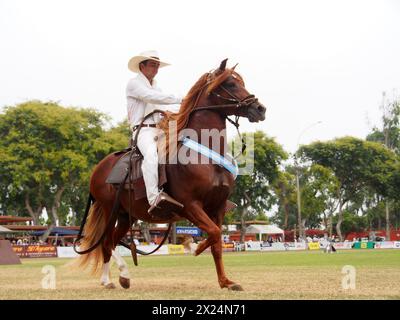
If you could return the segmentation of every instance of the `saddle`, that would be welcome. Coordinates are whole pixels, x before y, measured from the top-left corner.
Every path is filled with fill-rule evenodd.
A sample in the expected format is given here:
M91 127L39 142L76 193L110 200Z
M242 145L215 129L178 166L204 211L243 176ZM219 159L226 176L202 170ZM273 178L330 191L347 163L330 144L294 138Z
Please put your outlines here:
M125 179L124 189L128 190L130 188L134 195L134 199L138 200L146 197L146 190L144 181L143 177L143 173L141 168L143 160L143 156L138 149L134 150L132 148L128 148L114 153L114 156L119 156L120 154L124 154L117 162L112 169L105 182L113 185L117 188ZM165 164L159 164L158 169L159 183L159 187L162 187L167 181L166 168ZM131 169L131 178L127 177L129 169L129 163L130 159L132 160Z

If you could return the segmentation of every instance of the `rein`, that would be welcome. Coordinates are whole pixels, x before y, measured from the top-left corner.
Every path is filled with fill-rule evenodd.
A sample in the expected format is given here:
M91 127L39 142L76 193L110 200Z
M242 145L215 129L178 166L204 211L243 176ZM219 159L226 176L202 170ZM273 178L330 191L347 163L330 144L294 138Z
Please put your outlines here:
M235 116L235 121L234 121L227 117L226 118L230 123L234 125L238 133L238 135L240 139L242 144L242 148L240 153L235 156L234 157L235 160L242 154L244 153L247 147L246 143L245 143L244 139L241 134L239 128L239 116Z

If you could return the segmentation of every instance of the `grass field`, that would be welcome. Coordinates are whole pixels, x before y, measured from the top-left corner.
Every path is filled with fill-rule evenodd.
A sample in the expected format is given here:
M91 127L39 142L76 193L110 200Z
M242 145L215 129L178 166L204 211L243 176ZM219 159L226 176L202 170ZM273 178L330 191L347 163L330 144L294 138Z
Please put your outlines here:
M261 253L257 252L229 253L224 254L225 267L228 277L242 285L245 291L241 292L234 292L219 288L213 260L211 254L205 254L195 257L190 255L180 256L159 256L139 257L139 266L135 268L130 257L125 258L128 264L131 275L131 288L126 290L121 288L118 283L118 269L114 263L111 272L112 279L118 287L113 290L108 290L99 285L99 279L79 270L71 268L70 263L72 259L22 259L22 265L0 266L0 299L159 299L163 300L174 299L210 299L214 300L235 299L371 299L400 299L400 250L346 250L331 254L324 254L320 251L280 252ZM56 289L42 289L41 283L44 276L41 269L46 265L53 265L56 271ZM341 280L347 275L342 272L342 268L347 265L353 266L356 270L355 289L343 289Z

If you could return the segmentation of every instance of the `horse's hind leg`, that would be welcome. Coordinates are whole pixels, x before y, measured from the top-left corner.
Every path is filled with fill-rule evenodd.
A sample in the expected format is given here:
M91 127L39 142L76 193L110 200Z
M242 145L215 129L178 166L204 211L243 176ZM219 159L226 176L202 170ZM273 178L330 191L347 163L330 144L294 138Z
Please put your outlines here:
M101 278L101 285L105 286L105 288L110 289L115 289L115 285L110 280L110 262L106 263L104 263L103 268L103 270Z
M101 285L103 285L108 289L114 289L115 287L114 283L111 282L110 277L110 265L111 251L110 253L106 250L103 248L104 261L101 279Z
M125 236L128 231L130 227L129 222L130 224L129 218L127 213L121 213L118 217L118 223L114 232L113 238L114 248L112 252L112 256L115 260L117 264L120 271L119 282L122 287L126 289L130 288L130 276L127 263L125 261L118 252L115 248L118 244L121 239Z
M113 233L109 234L106 235L104 239L102 244L103 258L103 269L101 279L101 285L103 285L108 289L115 289L115 285L110 279L110 260L112 255L113 243ZM110 222L111 225L115 225L116 219L117 218L113 218ZM105 210L109 209L108 213L109 212L111 212L111 208L102 208ZM108 228L108 226L105 227Z
M119 283L122 287L126 289L130 287L130 278L128 268L126 263L119 253L115 250L116 246L120 240L124 237L129 229L129 219L127 214L121 212L118 216L118 225L114 228L112 236L107 236L104 241L102 246L104 259L103 271L101 279L101 284L105 286L108 289L114 289L115 287L114 283L110 279L110 262L111 256L114 258L117 264L120 271Z

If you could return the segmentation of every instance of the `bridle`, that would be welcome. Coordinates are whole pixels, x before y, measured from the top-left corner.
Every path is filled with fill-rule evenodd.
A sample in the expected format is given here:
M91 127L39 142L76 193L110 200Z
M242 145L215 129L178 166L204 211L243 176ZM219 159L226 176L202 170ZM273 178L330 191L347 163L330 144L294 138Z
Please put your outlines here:
M202 87L195 101L194 108L190 113L207 110L213 111L217 111L223 109L228 109L233 108L234 111L241 108L250 106L252 104L257 102L258 98L251 94L242 99L240 99L228 90L221 84L216 88L220 88L227 93L229 97L222 96L213 90L209 94L215 95L219 99L230 102L231 103L226 104L222 104L206 106L197 106L198 101L204 91L212 82L212 80L208 80L206 84ZM234 125L237 131L242 144L242 148L241 153L233 157L236 159L246 150L246 144L240 132L239 127L239 116L235 114L235 120L230 119L226 114L224 118ZM208 75L211 76L211 73Z
M202 94L205 88L206 88L213 82L209 80L202 88L197 96L193 111L192 112L207 110L218 110L223 108L225 109L229 108L238 109L243 107L247 107L254 103L258 101L258 100L255 96L251 94L242 99L240 99L228 90L221 84L216 88L220 88L230 96L228 97L223 96L212 90L210 94L214 95L220 99L226 101L231 102L227 104L222 104L206 106L197 106L198 101Z

